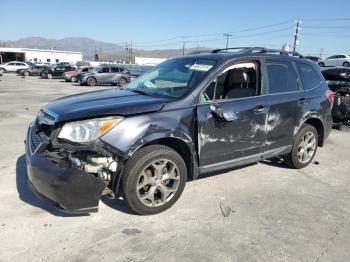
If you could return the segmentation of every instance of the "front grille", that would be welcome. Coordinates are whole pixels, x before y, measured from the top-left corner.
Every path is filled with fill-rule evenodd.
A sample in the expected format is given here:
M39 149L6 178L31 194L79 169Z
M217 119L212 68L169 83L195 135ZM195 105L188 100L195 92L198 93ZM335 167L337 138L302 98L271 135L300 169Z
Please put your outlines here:
M39 135L35 133L36 132L32 129L30 133L30 145L31 153L34 153L40 145L41 145L42 141Z

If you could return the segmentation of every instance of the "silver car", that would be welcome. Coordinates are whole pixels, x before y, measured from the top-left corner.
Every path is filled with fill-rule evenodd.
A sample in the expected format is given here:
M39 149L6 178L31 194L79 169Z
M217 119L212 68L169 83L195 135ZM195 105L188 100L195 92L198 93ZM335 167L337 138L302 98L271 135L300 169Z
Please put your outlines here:
M93 86L97 84L109 84L122 86L130 82L130 72L126 69L122 67L113 65L110 66L108 65L106 66L101 66L96 68L90 72L81 74L78 77L78 82L82 85L86 85Z
M0 71L1 73L6 72L15 72L20 69L28 69L29 67L30 66L26 63L18 61L11 61L6 63L0 64Z

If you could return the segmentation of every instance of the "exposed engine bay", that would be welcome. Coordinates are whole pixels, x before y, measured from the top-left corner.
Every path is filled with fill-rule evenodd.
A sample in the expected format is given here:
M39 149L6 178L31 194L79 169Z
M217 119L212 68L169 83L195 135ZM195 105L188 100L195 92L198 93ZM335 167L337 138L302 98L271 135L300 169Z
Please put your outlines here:
M330 68L332 69L327 69L322 72L326 80L329 87L334 93L335 97L332 112L335 127L341 128L345 126L350 127L350 69L346 68Z

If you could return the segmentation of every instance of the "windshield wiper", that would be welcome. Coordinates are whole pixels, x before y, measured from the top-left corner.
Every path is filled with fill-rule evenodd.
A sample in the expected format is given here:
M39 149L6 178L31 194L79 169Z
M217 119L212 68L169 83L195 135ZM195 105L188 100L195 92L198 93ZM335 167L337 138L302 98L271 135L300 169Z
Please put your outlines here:
M149 96L151 95L147 93L140 89L133 89L130 88L126 89L126 90L140 94L147 96Z

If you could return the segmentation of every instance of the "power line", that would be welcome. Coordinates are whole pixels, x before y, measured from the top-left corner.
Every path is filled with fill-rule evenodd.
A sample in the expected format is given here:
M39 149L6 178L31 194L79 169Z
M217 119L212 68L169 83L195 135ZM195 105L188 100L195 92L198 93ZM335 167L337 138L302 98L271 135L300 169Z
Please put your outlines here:
M224 34L222 33L209 33L211 34L206 34L188 35L184 35L176 37L151 41L141 42L137 42L137 44L143 44L154 43L165 42L179 39L190 38L197 38L211 36L216 36ZM274 27L281 25L289 24L294 20L289 20L281 22L272 24L256 27L246 28L241 30L226 32L230 34L236 33L240 33L244 32L255 31L267 28Z

